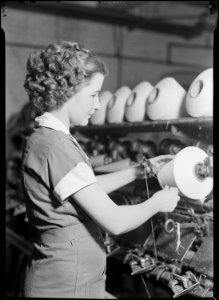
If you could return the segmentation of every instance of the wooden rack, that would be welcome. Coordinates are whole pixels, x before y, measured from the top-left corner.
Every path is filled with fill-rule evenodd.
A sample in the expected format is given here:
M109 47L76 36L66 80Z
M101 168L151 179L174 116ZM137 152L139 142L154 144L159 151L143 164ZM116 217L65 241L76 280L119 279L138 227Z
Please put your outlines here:
M188 117L184 118L167 120L152 121L146 120L142 122L131 123L125 122L118 124L109 124L97 125L77 126L71 129L72 134L76 131L84 134L88 136L95 134L101 134L118 135L122 136L128 133L141 132L170 132L177 136L186 136L192 138L203 140L209 143L212 143L213 137L213 117L207 117L195 118Z

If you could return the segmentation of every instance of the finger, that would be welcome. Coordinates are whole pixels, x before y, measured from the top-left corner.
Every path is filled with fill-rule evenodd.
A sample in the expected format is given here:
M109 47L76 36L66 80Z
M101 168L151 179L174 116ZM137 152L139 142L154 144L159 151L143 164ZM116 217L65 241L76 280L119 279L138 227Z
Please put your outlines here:
M162 160L165 159L163 160L167 159L170 160L168 159L172 159L176 156L175 155L169 154L164 154L166 155L162 155L155 157L157 159Z
M174 191L175 189L175 191L179 192L179 189L176 187L170 187L170 189Z
M172 159L176 156L172 154L164 154L166 155L162 155L160 156L166 159Z

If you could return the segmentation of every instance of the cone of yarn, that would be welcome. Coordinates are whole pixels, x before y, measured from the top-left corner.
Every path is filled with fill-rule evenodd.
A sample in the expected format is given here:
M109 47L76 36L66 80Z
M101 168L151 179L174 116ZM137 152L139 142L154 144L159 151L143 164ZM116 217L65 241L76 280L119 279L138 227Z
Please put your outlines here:
M170 154L174 155L178 153L182 148L186 147L186 144L181 142L180 140L168 138L166 138L162 140L159 145L159 154Z
M135 87L129 96L126 103L125 112L125 117L128 122L139 122L143 121L145 117L146 107L146 103L148 96L149 95L153 88L153 87L149 82L145 81L146 82L142 82Z
M95 168L94 169L95 172L108 173L118 171L130 167L131 160L128 158L126 159L125 159L118 161L107 164L108 165L99 166Z
M93 125L103 125L105 122L106 118L106 114L107 106L109 102L113 95L110 91L104 91L100 93L99 97L100 105L100 109L96 111L95 112L91 117L90 119L90 123Z
M185 103L186 110L189 115L193 117L200 117L213 116L213 68L211 68L204 71L197 76L190 86L187 93Z
M158 173L157 177L159 182L162 187L166 186L173 187L177 187L182 195L188 198L197 200L204 201L205 197L212 191L213 185L213 177L199 178L195 172L196 165L200 163L204 163L205 158L208 157L207 153L201 149L197 147L192 146L188 146L176 154L173 160L164 165Z
M108 123L122 123L124 118L125 108L126 102L131 92L131 90L130 88L126 86L122 86L122 87L118 89L110 100L107 107L106 118Z
M185 108L185 103L186 91L173 77L168 77L163 79L155 85L153 89L149 95L146 105L146 113L149 119L154 120L162 120L175 119L187 116Z

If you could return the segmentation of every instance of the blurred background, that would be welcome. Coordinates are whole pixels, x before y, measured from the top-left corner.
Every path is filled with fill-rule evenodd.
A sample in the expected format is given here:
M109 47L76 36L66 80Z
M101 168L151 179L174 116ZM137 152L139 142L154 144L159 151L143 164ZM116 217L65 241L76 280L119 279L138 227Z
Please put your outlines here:
M22 271L31 248L28 242L30 233L26 227L25 211L20 188L20 164L22 136L32 128L36 112L29 107L27 95L24 90L23 86L26 73L26 61L31 53L42 49L50 43L62 40L69 40L81 43L88 48L94 50L105 62L109 69L109 75L105 80L102 89L113 93L122 86L126 85L132 90L139 82L149 81L153 86L163 78L171 76L187 91L192 81L203 71L213 67L214 33L217 23L217 1L50 1L22 2L10 1L1 3L2 21L2 28L5 32L6 74L6 103L5 110L7 132L6 137L7 185L7 212L8 238L7 275L8 280L7 293L12 296L17 294L22 280ZM121 276L117 278L115 271L121 267L117 256L109 268L108 290L118 297L125 298L134 297L141 298L148 297L141 280L128 276L129 271L125 270L121 271ZM130 140L142 138L160 143L161 139L173 137L170 133L148 132L135 133L126 134ZM151 283L152 297L170 297L171 293L161 288L159 284ZM184 143L194 143L193 139L178 136L179 142ZM15 239L18 246L15 251L11 245ZM145 236L139 240L144 240Z

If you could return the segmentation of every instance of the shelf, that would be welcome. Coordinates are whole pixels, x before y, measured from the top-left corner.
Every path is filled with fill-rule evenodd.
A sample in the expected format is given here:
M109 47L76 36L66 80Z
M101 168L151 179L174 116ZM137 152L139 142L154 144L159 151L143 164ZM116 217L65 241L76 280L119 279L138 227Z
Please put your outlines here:
M189 137L199 139L203 139L209 142L212 141L213 135L213 117L207 117L195 118L187 117L184 118L168 120L150 121L148 120L141 122L132 123L124 122L120 124L109 124L97 125L77 126L71 129L72 132L77 131L84 134L89 136L95 134L99 134L126 135L127 133L142 132L171 132L175 135L186 135Z

